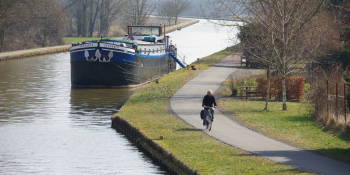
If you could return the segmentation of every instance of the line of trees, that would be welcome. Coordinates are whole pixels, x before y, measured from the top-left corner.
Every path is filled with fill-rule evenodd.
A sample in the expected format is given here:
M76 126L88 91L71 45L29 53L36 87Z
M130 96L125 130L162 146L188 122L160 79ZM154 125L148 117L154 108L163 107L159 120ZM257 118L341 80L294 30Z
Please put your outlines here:
M66 2L67 10L67 15L69 19L67 29L67 36L72 36L91 37L93 36L97 25L98 25L98 36L107 36L112 23L117 16L123 12L123 7L129 2L125 0L69 0Z
M190 10L192 8L191 6L191 2L188 0L162 0L159 5L158 10L158 14L164 18L169 22L169 26L171 25L171 21L173 18L176 25L178 20L179 15L186 11Z
M271 72L282 77L283 101L282 110L287 110L286 95L286 87L285 78L294 71L293 67L297 65L302 65L312 61L327 50L331 48L339 48L339 33L333 19L332 15L326 10L329 6L329 1L323 0L310 0L306 1L294 0L209 0L210 6L214 7L217 13L213 14L220 18L228 20L233 19L239 19L245 22L244 26L240 26L241 32L239 36L245 56L267 70L269 76ZM229 23L220 23L220 25L229 25ZM267 110L267 101L265 108Z
M190 0L163 0L159 1L153 0L67 0L66 5L70 6L68 16L69 20L68 29L68 36L73 36L92 37L97 29L97 36L108 36L109 30L112 24L112 22L118 18L124 28L128 25L145 25L149 21L150 15L159 15L167 19L170 23L173 18L176 24L180 14L190 9Z
M118 19L118 25L125 30L127 25L146 25L151 15L160 15L170 17L169 21L173 19L177 23L179 15L190 8L190 0L0 0L0 52L50 46L63 44L63 36L91 37L96 36L109 36L110 30L113 23Z
M32 48L35 47L42 47L63 44L62 36L64 36L65 23L65 19L64 9L60 1L56 0L0 0L0 52Z

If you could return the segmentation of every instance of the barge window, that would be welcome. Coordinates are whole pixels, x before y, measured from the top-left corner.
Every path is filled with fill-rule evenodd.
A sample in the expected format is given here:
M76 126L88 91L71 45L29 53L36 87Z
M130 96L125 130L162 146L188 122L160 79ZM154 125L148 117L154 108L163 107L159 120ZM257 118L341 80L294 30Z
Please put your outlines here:
M159 36L159 28L151 27L130 27L129 30L129 34L132 35L155 35Z

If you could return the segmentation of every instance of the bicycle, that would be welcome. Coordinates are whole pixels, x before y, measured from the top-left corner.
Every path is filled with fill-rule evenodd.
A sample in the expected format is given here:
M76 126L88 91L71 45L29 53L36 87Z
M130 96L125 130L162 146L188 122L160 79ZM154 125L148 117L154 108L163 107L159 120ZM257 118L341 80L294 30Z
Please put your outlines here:
M206 107L204 108L208 110L206 117L205 115L205 118L206 130L207 130L211 131L212 125L212 116L211 111L210 109L214 110L214 107Z

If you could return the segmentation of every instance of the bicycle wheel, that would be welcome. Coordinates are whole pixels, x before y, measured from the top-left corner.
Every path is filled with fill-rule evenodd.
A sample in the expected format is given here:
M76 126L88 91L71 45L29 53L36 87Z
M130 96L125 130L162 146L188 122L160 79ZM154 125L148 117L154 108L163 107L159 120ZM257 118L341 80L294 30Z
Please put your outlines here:
M211 131L212 125L212 115L210 114L208 118L208 127L209 131Z
M206 118L206 129L210 131L211 129L212 122L211 121L211 116L209 113Z
M209 119L209 114L207 114L205 118L206 131L207 129L208 131L209 126L209 122L208 117Z

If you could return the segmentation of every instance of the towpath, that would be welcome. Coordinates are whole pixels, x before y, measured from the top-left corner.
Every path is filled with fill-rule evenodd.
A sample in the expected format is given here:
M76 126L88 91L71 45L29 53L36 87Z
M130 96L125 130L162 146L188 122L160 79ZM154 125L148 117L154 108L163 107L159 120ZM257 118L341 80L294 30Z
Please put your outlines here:
M287 144L275 140L242 126L220 112L221 111L215 110L215 119L212 131L207 131L203 130L206 134L225 143L254 154L261 156L265 158L311 172L321 174L330 174L334 175L339 174L349 174L350 170L350 164L345 163L301 149L296 148ZM170 105L173 111L183 120L190 125L200 130L204 128L200 119L199 114L203 97L209 89L213 90L215 92L231 73L238 72L240 64L240 56L235 54L227 57L220 63L204 71L186 84L174 94L170 100Z

